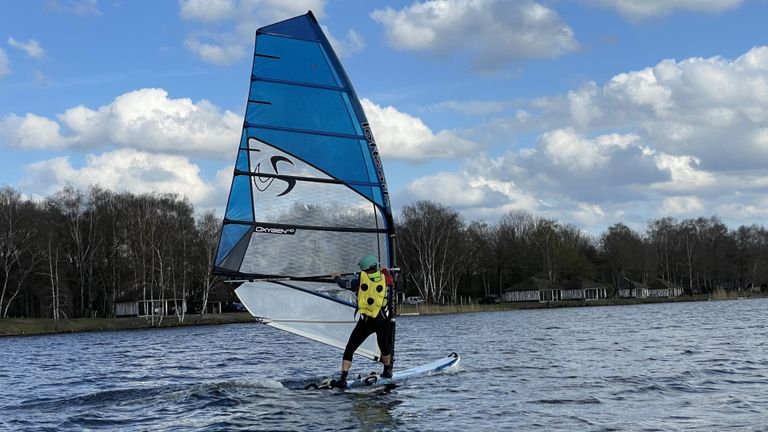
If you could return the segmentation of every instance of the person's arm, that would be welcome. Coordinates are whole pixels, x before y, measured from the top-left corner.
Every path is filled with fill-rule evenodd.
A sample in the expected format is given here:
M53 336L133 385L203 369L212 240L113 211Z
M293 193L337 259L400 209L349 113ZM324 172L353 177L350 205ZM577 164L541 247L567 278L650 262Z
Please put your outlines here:
M385 277L385 282L387 286L393 286L394 284L394 279L392 275L387 268L382 268L382 273Z
M331 275L338 286L344 289L356 292L358 288L359 284L359 278L346 279L341 277L339 273L332 273Z

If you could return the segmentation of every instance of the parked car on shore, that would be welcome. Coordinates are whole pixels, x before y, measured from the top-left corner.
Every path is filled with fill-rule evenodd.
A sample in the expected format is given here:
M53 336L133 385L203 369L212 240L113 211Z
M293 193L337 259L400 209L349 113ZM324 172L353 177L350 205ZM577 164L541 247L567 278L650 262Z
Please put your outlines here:
M495 304L500 303L500 300L498 296L486 296L482 298L481 298L478 303L481 304Z
M246 312L247 310L243 304L237 302L233 302L228 304L224 305L223 310L223 312Z
M412 297L407 297L405 301L406 304L415 305L421 304L425 302L420 296L410 296Z

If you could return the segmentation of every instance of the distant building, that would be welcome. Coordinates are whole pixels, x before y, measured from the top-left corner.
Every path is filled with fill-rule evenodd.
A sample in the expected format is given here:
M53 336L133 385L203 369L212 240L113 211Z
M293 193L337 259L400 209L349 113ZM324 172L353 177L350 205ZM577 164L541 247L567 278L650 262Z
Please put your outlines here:
M653 298L669 298L678 297L683 294L683 288L669 281L659 278L657 278L650 282L648 288L648 297Z
M511 302L542 301L541 292L549 289L549 284L547 280L542 278L531 277L513 286L508 290L502 294L502 300L506 302Z
M160 288L153 290L137 290L122 296L117 299L115 303L115 317L134 317L174 315L177 311L187 313L187 304L186 300L178 296L174 297L172 292L168 291L163 292Z
M598 282L589 280L584 278L577 278L573 280L561 281L557 282L553 287L549 287L549 281L545 279L541 278L532 277L513 286L501 296L503 300L509 302L536 301L542 302L551 301L582 300L594 300L607 298L608 294L608 287Z
M597 300L604 299L608 298L609 287L608 286L593 280L591 280L584 278L580 277L576 279L584 293L584 299L588 301L591 300Z
M163 292L159 289L151 290L143 290L139 289L119 297L115 303L115 317L142 317L149 316L174 315L178 312L191 313L200 313L202 305L198 302L194 303L188 298L181 298L181 293L177 291L176 298L170 290ZM206 308L206 313L222 313L224 306L238 300L229 284L220 284L210 291Z
M648 298L649 294L649 286L641 282L632 280L628 278L622 278L619 283L618 292L620 298Z

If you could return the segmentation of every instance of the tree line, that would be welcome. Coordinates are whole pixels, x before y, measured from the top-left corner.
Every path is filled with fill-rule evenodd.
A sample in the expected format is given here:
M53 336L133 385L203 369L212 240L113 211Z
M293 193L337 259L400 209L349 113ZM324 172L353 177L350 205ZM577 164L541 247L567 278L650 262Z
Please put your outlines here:
M84 191L69 187L41 201L26 199L9 186L0 189L0 317L14 316L63 318L68 317L109 317L114 315L115 302L123 295L137 299L186 299L204 304L214 282L210 274L220 223L213 213L205 213L196 217L191 203L172 194L146 194L116 193L96 187ZM185 309L177 304L178 318L183 320Z
M537 216L525 211L511 211L492 224L476 221L466 223L454 209L429 201L420 201L404 207L398 225L398 248L403 275L401 282L405 291L435 302L445 299L455 301L461 296L500 295L514 285L531 277L543 278L553 287L558 281L582 278L600 281L616 289L624 278L646 284L657 277L681 286L688 294L710 293L720 290L764 290L768 281L768 231L761 225L742 226L731 230L716 216L678 220L669 216L649 221L643 231L638 232L621 223L616 223L598 236L588 235L573 225Z
M599 236L589 236L575 226L522 211L509 212L493 224L477 221L465 222L456 210L430 201L419 201L404 207L396 225L401 292L420 295L429 301L454 300L464 296L500 295L515 284L534 276L546 279L550 285L579 277L601 281L616 288L624 278L646 283L658 276L683 287L689 292L761 289L768 281L768 231L760 225L741 226L731 231L716 217L677 220L669 217L649 221L642 233L617 222ZM10 187L0 188L0 317L112 317L117 299L176 299L204 310L209 294L218 281L210 275L221 223L212 212L196 215L190 202L173 194L113 192L96 187L83 191L70 187L42 200L29 200ZM184 319L185 309L176 304L177 317Z

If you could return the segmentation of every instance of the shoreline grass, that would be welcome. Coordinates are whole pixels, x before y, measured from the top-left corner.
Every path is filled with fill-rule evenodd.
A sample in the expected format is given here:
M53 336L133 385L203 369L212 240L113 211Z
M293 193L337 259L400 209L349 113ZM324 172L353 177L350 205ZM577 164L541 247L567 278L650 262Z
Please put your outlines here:
M670 298L632 298L589 300L568 300L548 302L506 302L494 304L476 304L454 305L425 304L417 305L399 304L398 309L398 315L427 315L500 311L578 307L611 306L689 302L703 301L732 300L753 298L763 298L767 296L761 293L739 292L724 293L724 291L711 294L703 294Z
M55 320L48 318L8 318L0 319L0 336L25 336L62 333L146 329L201 325L214 325L257 322L249 313L223 313L222 314L186 315L184 322L179 322L176 316L165 316L158 326L156 316L154 326L150 319L142 317L106 318L84 318Z
M248 312L235 313L210 314L202 315L186 315L184 322L179 322L175 316L166 316L158 326L156 316L154 325L148 318L140 317L110 318L86 318L54 320L47 318L0 318L0 336L26 336L50 334L80 332L129 330L202 325L217 325L239 323L258 323ZM711 301L764 298L764 294L743 292L717 292L710 295L684 296L675 298L613 299L548 302L527 302L484 304L447 305L431 304L412 305L404 304L398 305L398 314L402 316L413 315L431 315L537 309L572 307L610 306L701 301Z

